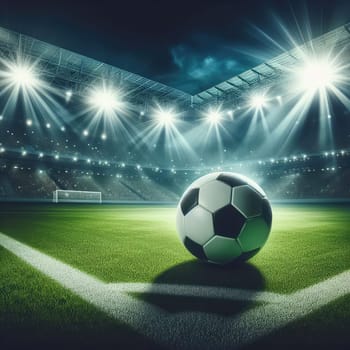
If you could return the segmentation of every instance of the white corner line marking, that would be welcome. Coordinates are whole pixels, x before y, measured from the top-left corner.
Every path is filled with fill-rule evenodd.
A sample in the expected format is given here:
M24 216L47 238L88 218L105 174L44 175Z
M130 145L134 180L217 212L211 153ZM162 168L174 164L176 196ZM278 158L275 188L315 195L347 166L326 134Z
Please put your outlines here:
M115 319L125 323L138 332L148 337L158 344L170 348L193 349L233 349L255 341L261 337L265 336L278 329L313 312L336 299L350 293L350 269L327 280L288 295L227 288L164 284L140 283L105 283L85 273L24 244L0 232L0 245L42 273ZM188 312L170 313L148 303L132 297L127 293L147 293L208 298L262 302L264 304L252 308L238 315L226 316L201 312Z
M128 283L123 282L119 283L113 283L107 284L107 287L114 291L126 293L141 293L158 294L174 296L193 297L212 299L217 299L249 301L272 303L280 303L285 299L285 295L271 292L248 290L235 288L208 286L171 284L155 283Z

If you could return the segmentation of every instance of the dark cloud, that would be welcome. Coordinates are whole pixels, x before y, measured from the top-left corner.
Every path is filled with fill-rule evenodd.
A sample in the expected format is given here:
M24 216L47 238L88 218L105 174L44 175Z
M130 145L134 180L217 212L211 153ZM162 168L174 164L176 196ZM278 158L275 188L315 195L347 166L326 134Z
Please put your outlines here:
M97 1L65 0L56 1L38 0L27 1L13 0L1 0L0 25L65 48L192 93L196 93L229 78L266 60L289 48L274 19L274 15L278 16L288 29L294 28L293 35L305 31L303 27L298 29L295 23L307 24L310 18L314 36L328 31L350 20L350 4L348 0L338 0L334 2L327 0L244 0L179 0L175 1L153 0L133 0L123 1L101 0ZM279 48L268 39L269 35L283 47ZM261 34L260 29L268 35ZM319 31L314 31L319 26Z
M170 48L171 58L176 68L174 72L159 78L171 81L172 85L192 93L196 93L242 72L249 66L254 65L261 62L259 56L246 55L238 52L233 48L234 42L207 35L196 35L184 42Z

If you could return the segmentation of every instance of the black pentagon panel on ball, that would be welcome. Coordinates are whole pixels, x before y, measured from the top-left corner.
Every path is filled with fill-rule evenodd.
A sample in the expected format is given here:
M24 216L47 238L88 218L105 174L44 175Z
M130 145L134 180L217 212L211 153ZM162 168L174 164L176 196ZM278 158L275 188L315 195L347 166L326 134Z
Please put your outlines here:
M242 253L236 261L238 262L239 261L243 262L248 260L259 252L261 248L259 248L246 252Z
M214 230L216 235L224 236L226 237L235 238L239 235L244 224L246 220L244 216L235 208L231 205L228 205L215 212L213 217L214 221Z
M183 215L185 215L189 212L196 206L198 205L199 189L200 188L193 188L187 192L181 201L181 208Z
M199 244L187 237L185 237L184 244L185 246L188 250L190 252L195 256L200 259L205 260L207 260L203 247Z
M231 174L225 173L221 173L217 178L217 180L221 181L232 187L240 186L242 185L246 185L246 183L241 179Z
M272 220L272 212L270 204L268 200L269 199L263 199L262 208L262 216L265 221L267 224L269 228L271 228Z

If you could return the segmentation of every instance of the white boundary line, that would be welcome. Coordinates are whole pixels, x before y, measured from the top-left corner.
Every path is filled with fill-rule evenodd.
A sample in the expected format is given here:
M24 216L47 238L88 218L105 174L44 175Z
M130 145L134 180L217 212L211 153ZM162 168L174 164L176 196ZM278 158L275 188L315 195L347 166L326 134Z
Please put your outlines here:
M114 283L106 285L112 291L123 293L146 293L188 297L195 297L213 299L240 300L245 301L251 301L273 303L281 303L285 298L285 296L276 293L261 291L247 290L232 288L191 285L168 284L158 283Z
M305 316L336 299L350 293L350 270L315 285L284 296L277 294L265 292L254 292L245 290L211 287L205 287L178 285L168 285L140 283L122 283L106 284L93 277L21 243L10 237L0 233L0 245L41 272L110 316L125 323L140 333L150 338L160 345L172 348L191 349L233 349L252 342L292 322ZM132 292L150 292L158 294L221 298L227 299L259 301L264 304L233 317L209 314L202 312L184 312L171 314L157 307L128 295Z

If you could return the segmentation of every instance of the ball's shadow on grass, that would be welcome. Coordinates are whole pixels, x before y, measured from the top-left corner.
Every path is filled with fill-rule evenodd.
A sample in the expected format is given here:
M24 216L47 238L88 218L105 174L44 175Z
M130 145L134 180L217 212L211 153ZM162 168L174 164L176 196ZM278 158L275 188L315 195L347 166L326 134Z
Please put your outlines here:
M263 276L256 266L243 262L222 266L204 262L197 260L192 260L175 266L163 272L154 279L154 283L179 284L184 285L208 286L234 288L256 290L263 290L265 285L265 281Z
M240 263L235 265L221 266L201 262L197 260L193 260L175 266L163 272L155 278L153 287L146 293L136 295L141 299L157 306L169 312L175 313L189 311L195 311L232 316L241 312L256 304L256 301L242 300L234 300L219 298L215 297L215 290L209 291L210 297L204 297L193 295L166 295L159 293L158 284L174 285L202 287L208 287L244 289L257 292L263 290L265 285L265 281L260 271L253 265L246 263Z

